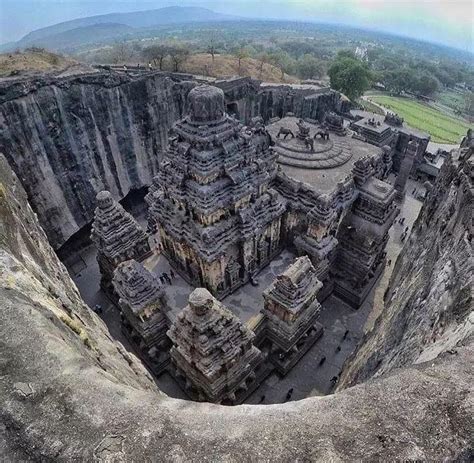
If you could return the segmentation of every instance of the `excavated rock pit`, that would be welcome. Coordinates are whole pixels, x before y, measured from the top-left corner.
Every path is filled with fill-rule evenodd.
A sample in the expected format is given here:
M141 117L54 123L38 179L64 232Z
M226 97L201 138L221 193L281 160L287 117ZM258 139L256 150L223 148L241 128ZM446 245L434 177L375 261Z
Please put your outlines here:
M428 196L394 270L379 318L346 362L337 391L332 395L273 405L247 405L228 407L173 399L162 392L139 360L112 337L102 320L88 308L50 244L57 247L90 221L91 199L97 190L107 187L120 199L130 190L145 187L156 166L152 160L165 141L167 127L183 112L184 95L195 83L174 76L152 75L142 79L113 73L54 80L21 81L2 88L0 146L8 159L0 155L0 436L0 459L7 461L347 461L414 460L472 461L472 388L473 380L472 291L473 257L472 249L473 161L458 159L458 152L447 162ZM232 87L226 94L246 116L284 111L285 88L251 95L249 83L246 100ZM299 112L312 111L313 117L322 109L312 102L310 107L302 107L300 94ZM151 123L160 125L150 137ZM98 177L107 179L107 185L97 182ZM331 95L323 103L331 105Z

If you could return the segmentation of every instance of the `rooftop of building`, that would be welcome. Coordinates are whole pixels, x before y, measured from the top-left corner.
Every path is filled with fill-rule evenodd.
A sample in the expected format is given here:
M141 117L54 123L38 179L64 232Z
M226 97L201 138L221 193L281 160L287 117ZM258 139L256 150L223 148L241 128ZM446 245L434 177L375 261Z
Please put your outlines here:
M360 118L357 122L353 123L361 127L366 127L378 132L385 130L387 128L410 135L414 136L421 139L428 139L431 137L426 133L414 128L410 127L405 123L401 126L390 125L385 122L385 116L370 112L361 110L352 110L351 113L354 116ZM382 125L374 127L365 123L370 119L374 119L376 123L378 121Z
M306 184L319 192L328 194L337 188L337 184L352 174L352 170L356 161L366 156L373 157L383 152L380 148L351 137L350 131L346 136L339 136L330 132L329 142L319 139L315 140L315 153L305 149L304 144L301 140L296 139L298 118L290 116L268 125L267 129L275 143L274 149L280 154L278 161L282 173L295 180ZM285 141L282 137L278 139L276 136L281 127L289 128L295 135L295 139L289 139ZM310 137L314 135L320 128L318 124L306 121L310 129ZM297 165L288 165L288 161L292 163Z

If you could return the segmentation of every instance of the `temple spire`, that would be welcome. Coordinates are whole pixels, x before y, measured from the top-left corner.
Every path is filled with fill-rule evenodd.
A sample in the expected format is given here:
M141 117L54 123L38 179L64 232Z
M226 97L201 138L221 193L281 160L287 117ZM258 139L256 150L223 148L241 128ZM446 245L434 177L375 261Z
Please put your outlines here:
M250 389L258 384L255 379L256 372L262 361L261 352L253 345L254 333L244 326L239 319L218 301L205 288L197 288L190 294L188 305L180 312L168 333L173 344L171 356L178 378L185 383L186 392L194 399L219 403L239 403L248 395Z
M127 212L123 208L118 202L113 199L109 191L100 191L97 196L97 206L94 217L91 234L91 238L96 245L98 252L97 258L101 274L101 287L107 292L112 293L112 283L113 273L115 269L120 263L133 258L134 259L140 260L150 251L150 247L147 235L133 217Z

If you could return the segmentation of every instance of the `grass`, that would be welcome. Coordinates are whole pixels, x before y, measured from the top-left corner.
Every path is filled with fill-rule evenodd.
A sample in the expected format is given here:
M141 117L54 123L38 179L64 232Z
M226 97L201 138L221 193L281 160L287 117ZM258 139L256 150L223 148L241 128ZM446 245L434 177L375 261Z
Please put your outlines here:
M60 320L64 323L76 334L77 334L87 348L92 349L92 344L90 339L85 330L82 329L79 325L77 321L69 317L64 315L60 315Z
M402 117L409 126L427 133L431 136L431 140L438 143L458 144L471 126L461 119L451 116L412 99L402 97L382 96L371 96L370 99Z
M467 92L464 92L447 89L444 89L436 94L436 101L454 110L464 111L467 97Z
M384 112L377 106L369 101L360 98L360 99L357 100L357 103L361 106L363 110L375 113L375 114L384 115Z
M280 69L270 64L264 64L262 71L260 73L260 62L252 58L246 58L242 60L240 71L239 70L237 58L231 55L220 54L216 54L213 62L211 54L195 54L190 56L182 66L182 71L189 73L213 76L214 77L225 77L239 75L244 76L248 76L268 82L285 83L297 83L298 79L287 74L282 77Z
M15 52L0 54L0 77L6 77L29 72L37 72L41 73L55 71L61 71L73 65L77 65L77 62L69 58L58 55L42 49L33 49L22 52Z

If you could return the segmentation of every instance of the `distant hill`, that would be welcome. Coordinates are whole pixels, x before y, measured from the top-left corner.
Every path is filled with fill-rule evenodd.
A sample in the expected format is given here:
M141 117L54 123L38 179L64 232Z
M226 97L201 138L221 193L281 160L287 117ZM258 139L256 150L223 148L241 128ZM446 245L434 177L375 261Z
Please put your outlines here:
M136 30L128 25L113 23L104 23L102 24L95 24L88 26L84 26L61 32L51 34L37 39L32 43L26 46L33 45L37 47L42 47L54 50L63 50L80 45L82 46L103 41L109 41L123 36ZM17 43L16 47L24 48L24 45Z
M73 31L78 29L101 24L112 24L126 26L133 28L144 28L175 23L198 22L206 22L232 20L238 19L234 16L217 13L208 9L199 7L182 7L174 6L154 10L150 10L128 13L115 13L81 18L60 23L33 31L26 35L15 44L16 47L23 47L31 45L41 45L62 33ZM67 34L62 36L67 38ZM102 30L98 27L97 31Z

